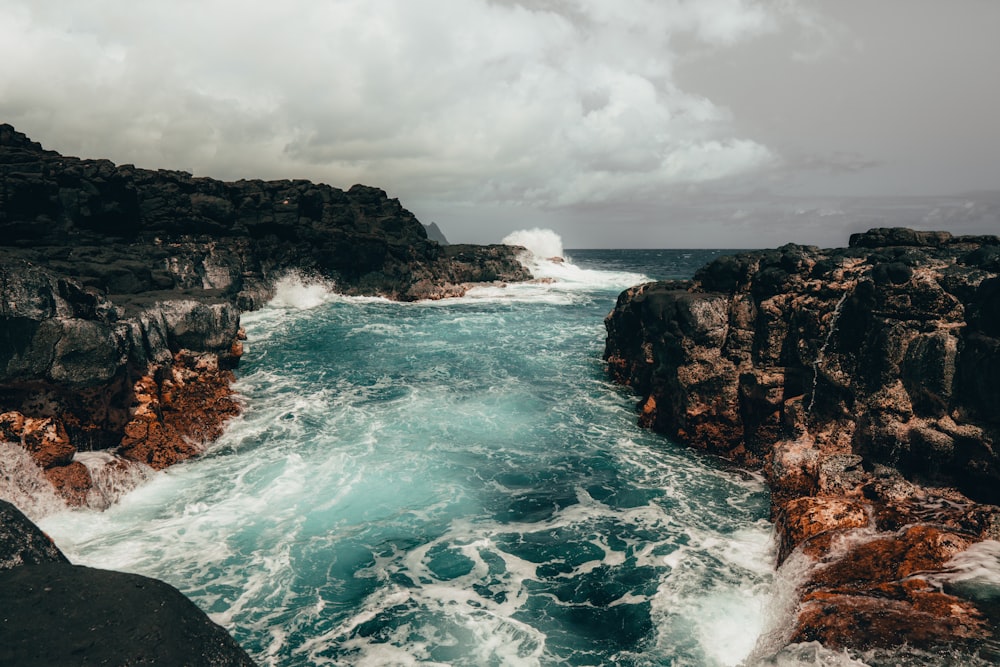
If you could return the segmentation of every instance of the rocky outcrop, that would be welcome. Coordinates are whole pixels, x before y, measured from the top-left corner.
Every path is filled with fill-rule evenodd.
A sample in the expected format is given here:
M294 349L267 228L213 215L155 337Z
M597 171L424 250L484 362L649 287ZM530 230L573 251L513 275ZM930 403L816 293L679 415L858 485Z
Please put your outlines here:
M213 666L253 666L253 661L222 628L172 586L151 578L72 565L51 541L12 505L0 500L0 610L0 665L160 664ZM41 633L51 633L43 640Z
M15 451L11 461L0 461L0 486L13 485L18 498L30 497L49 481L68 504L104 507L113 500L106 488L201 453L240 407L230 388L245 336L239 326L239 312L259 307L271 297L275 281L291 270L324 279L346 294L378 295L407 301L462 295L471 283L530 279L512 247L439 246L411 213L379 189L357 185L346 191L304 180L223 182L176 171L155 171L63 156L0 123L0 456ZM1 620L0 664L145 664L234 665L253 664L232 640L173 588L154 580L69 565L55 547L13 508L0 501L0 568L29 563L0 574ZM39 639L44 628L57 629L58 642ZM96 449L113 455L83 455Z
M159 468L200 453L239 407L229 388L242 350L239 312L261 306L271 295L275 280L291 270L331 280L343 293L378 295L400 300L431 299L462 295L471 283L530 279L511 246L441 246L428 239L425 229L410 212L379 189L357 185L346 191L304 180L223 182L176 171L154 171L108 162L67 157L45 149L8 125L0 125L0 426L0 438L23 446L70 504L82 504L94 497L92 471L75 457L79 451L114 450L120 466L134 463Z
M111 295L131 295L183 290L214 291L245 308L257 304L276 274L292 269L319 274L335 283L341 292L376 295L405 300L419 297L409 290L425 280L443 289L437 296L450 296L468 276L455 268L443 247L427 238L426 230L411 213L380 189L357 185L346 191L304 180L224 182L176 171L153 171L101 160L82 160L47 151L8 125L0 125L0 241L7 253L58 273L76 278L82 287ZM494 246L488 253L501 281L531 278L508 246Z
M429 239L443 245L448 245L448 242L444 234L435 222L432 222L424 227Z
M785 639L789 641L820 641L830 646L866 648L907 643L917 646L982 640L996 631L978 605L941 587L948 561L978 541L1000 539L1000 410L1000 239L901 229L878 229L851 237L850 248L829 250L793 245L717 259L699 271L692 281L651 283L626 290L607 319L608 338L605 355L611 377L639 392L640 423L675 439L763 471L770 482L780 561L805 558L809 564L800 587L801 603Z
M69 562L48 536L41 531L14 506L0 499L0 572L21 566L45 563L65 563Z

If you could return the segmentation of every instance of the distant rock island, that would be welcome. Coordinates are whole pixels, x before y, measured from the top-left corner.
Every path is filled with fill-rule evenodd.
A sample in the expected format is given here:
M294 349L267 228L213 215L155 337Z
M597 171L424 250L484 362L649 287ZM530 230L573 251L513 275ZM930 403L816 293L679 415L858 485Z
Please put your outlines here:
M442 231L435 222L432 222L425 227L428 239L436 242L442 245L448 245L449 243Z
M380 189L357 185L346 191L304 180L224 182L177 171L154 170L66 156L44 148L7 124L0 124L0 419L0 442L4 484L26 497L44 493L49 484L66 504L102 507L115 500L116 481L196 455L221 434L224 422L240 411L230 385L243 349L239 313L262 306L273 294L275 282L290 271L332 282L340 293L410 300L460 296L474 283L530 280L511 246L442 245L430 239L417 218ZM130 639L103 633L87 655L116 664L133 664L133 653L106 653L99 646ZM46 571L73 589L103 577L68 565ZM168 592L164 593L160 624L187 623ZM41 570L17 567L3 577L28 581ZM242 654L226 662L177 660L170 664L246 664ZM62 604L54 599L24 604ZM5 612L16 615L5 598Z
M948 561L984 540L1000 540L1000 293L1000 240L993 236L955 237L948 233L889 228L851 236L849 248L828 250L796 245L720 258L700 269L692 280L643 284L624 291L606 322L608 334L605 355L611 377L639 393L639 422L678 441L763 471L772 489L772 513L780 542L779 561L803 571L799 603L785 642L819 641L831 647L929 646L962 643L996 649L997 609L948 586Z

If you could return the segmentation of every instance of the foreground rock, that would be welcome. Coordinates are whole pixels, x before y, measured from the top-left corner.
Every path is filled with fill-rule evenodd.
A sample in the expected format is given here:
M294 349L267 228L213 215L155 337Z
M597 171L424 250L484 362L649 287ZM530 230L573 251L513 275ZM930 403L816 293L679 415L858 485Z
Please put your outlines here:
M881 229L852 237L850 248L833 250L793 246L717 259L699 271L693 281L644 284L624 292L607 320L608 337L605 355L611 377L640 393L640 423L678 440L764 471L772 489L772 514L780 541L779 560L808 558L796 618L785 639L790 642L820 641L831 647L927 646L987 640L997 631L977 604L941 588L951 559L979 541L1000 539L1000 409L1000 241L994 237L953 237L945 232Z
M442 246L428 240L425 228L397 201L376 188L356 186L347 191L307 181L243 181L228 183L174 171L152 171L102 160L82 160L46 150L8 125L0 125L0 430L0 439L23 446L70 505L107 503L106 494L96 493L94 476L106 474L83 463L77 453L107 449L119 456L114 465L160 468L198 454L221 433L224 422L240 410L230 388L242 348L239 314L267 302L277 279L292 270L332 281L343 293L377 295L406 300L461 296L471 283L530 279L512 247Z
M253 666L253 662L227 633L171 585L145 577L72 565L44 534L11 505L0 500L0 638L0 664L29 667L35 665L130 665ZM42 630L52 633L46 638L39 636Z

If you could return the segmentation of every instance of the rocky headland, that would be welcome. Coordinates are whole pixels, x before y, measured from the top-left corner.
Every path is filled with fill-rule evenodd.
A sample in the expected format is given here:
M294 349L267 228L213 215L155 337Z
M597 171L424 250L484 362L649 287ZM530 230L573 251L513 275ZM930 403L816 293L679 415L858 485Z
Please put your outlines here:
M132 480L203 452L241 407L230 386L244 346L239 313L262 306L273 294L276 281L291 272L332 283L340 293L412 300L460 296L474 283L527 280L532 276L517 260L518 249L507 246L438 245L414 216L380 189L357 185L346 191L304 180L224 182L176 171L154 170L66 156L43 148L9 125L0 124L0 431L0 490L8 500L29 505L46 494L60 505L106 507ZM10 574L29 592L57 585L69 590L104 585L100 575L69 568L58 553L59 569L48 559L12 563ZM171 593L144 585L165 602L160 624L186 622ZM29 601L44 608L60 602L52 595ZM81 656L104 656L92 645ZM57 583L32 583L32 577L48 577ZM93 613L112 612L111 603ZM16 552L17 538L5 545Z
M623 292L606 321L608 335L605 356L611 378L637 391L640 423L678 441L725 457L764 474L771 487L771 511L779 541L778 564L795 572L798 595L791 624L780 631L782 643L818 641L832 648L923 647L959 644L995 652L996 611L947 585L955 557L985 540L1000 540L1000 356L1000 239L893 228L853 235L848 248L827 250L795 245L719 258L699 270L692 281L646 283Z
M471 283L530 279L511 246L440 245L428 239L425 229L410 212L380 189L357 185L346 191L304 180L223 182L175 171L155 171L65 156L45 149L8 125L0 125L0 412L0 441L21 446L69 504L102 506L132 462L159 469L197 454L220 434L223 422L240 411L229 385L243 348L239 312L259 307L271 297L276 280L291 271L331 281L341 293L385 296L397 300L434 299L462 295ZM79 455L93 451L114 452L114 458Z

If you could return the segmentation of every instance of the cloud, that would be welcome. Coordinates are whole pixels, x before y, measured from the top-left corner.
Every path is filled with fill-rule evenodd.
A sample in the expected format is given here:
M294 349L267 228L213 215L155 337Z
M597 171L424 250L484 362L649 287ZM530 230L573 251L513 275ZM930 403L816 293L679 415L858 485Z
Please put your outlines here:
M0 116L51 148L153 167L181 168L216 177L306 177L342 185L366 181L403 196L453 203L516 203L554 207L648 195L671 185L709 181L755 170L775 160L771 149L734 132L729 112L708 99L680 89L673 78L677 38L694 39L709 48L722 48L775 31L788 6L751 0L620 0L612 4L603 0L368 0L244 2L230 0L123 3L108 0L45 2L11 0L0 6Z

